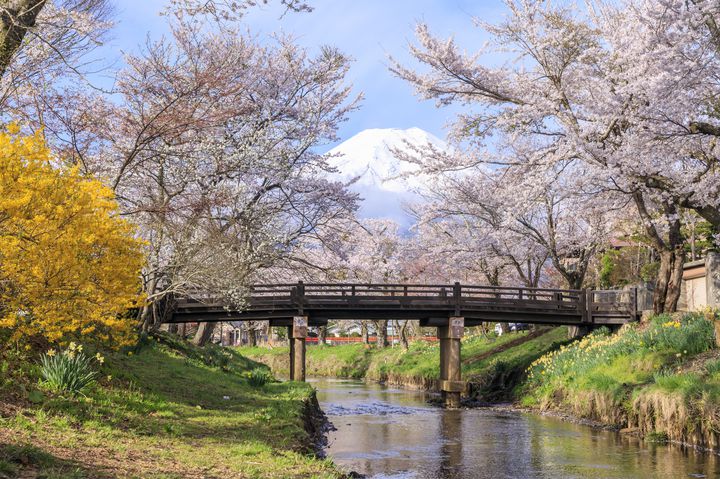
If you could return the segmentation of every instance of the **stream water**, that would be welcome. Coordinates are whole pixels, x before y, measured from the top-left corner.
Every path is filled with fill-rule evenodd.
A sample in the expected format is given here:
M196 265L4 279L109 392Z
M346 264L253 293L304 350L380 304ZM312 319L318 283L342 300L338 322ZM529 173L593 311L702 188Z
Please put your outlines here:
M349 380L310 379L317 390L320 404L337 430L329 432L328 456L345 470L354 471L372 478L454 478L472 479L493 478L689 478L720 477L720 457L670 445L660 445L543 416L485 409L445 410L426 404L426 393Z

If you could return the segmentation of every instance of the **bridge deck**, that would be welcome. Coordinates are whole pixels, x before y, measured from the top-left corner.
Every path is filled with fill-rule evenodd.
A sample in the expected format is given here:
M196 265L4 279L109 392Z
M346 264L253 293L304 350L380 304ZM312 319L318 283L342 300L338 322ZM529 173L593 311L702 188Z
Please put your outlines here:
M399 284L345 284L323 283L305 284L301 283L289 284L257 285L252 287L246 306L240 310L229 309L225 301L201 296L178 300L171 322L238 321L269 320L275 325L287 325L293 316L301 315L308 316L311 324L323 324L330 320L416 319L428 325L440 324L451 316L463 316L467 326L486 322L518 322L544 324L586 325L591 324L622 324L637 319L636 290L611 291L482 286L454 284L446 285Z

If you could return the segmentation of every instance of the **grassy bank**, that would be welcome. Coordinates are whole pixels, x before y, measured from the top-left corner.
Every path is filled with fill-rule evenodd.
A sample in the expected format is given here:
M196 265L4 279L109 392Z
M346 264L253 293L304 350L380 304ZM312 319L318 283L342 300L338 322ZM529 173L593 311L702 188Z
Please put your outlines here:
M199 349L166 337L147 340L144 345L129 353L108 354L101 368L102 379L75 398L49 392L38 385L39 372L36 360L5 352L0 365L0 477L92 478L96 477L217 478L241 477L245 478L338 477L331 463L316 459L310 454L311 444L306 422L308 410L313 406L313 391L307 384L275 382L253 387L248 380L248 372L260 366L233 351L215 347Z
M399 346L381 349L358 344L335 346L307 346L306 366L308 375L353 378L362 378L422 389L434 390L439 376L439 343L412 342L408 351ZM567 328L543 329L535 333L524 332L499 336L468 335L462 341L463 377L473 385L473 392L483 400L506 399L512 395L513 388L529 364L547 351L554 349L567 340ZM266 348L267 347L240 348L242 354L268 365L278 374L287 374L289 367L289 355L286 347Z
M529 376L522 393L522 404L545 410L557 410L619 427L655 440L671 440L718 450L720 426L720 350L715 349L714 322L718 320L717 313L657 316L649 324L625 326L618 334L611 335L607 330L599 330L580 341L572 343L537 360L528 370Z

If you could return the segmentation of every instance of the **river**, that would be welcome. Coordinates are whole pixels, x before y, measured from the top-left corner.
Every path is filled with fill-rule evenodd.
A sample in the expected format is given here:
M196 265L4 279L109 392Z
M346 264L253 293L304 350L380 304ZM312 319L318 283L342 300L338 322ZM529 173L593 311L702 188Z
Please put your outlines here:
M425 393L348 380L310 379L317 390L320 404L337 430L328 433L327 455L344 470L357 472L371 478L416 479L548 478L687 478L720 477L720 457L670 445L661 445L548 417L516 412L485 409L445 410L428 405Z

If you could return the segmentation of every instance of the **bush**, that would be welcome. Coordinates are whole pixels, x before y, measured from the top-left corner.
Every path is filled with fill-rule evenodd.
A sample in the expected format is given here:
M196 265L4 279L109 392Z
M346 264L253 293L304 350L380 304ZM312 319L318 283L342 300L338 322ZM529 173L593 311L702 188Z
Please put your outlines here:
M261 387L270 382L274 380L274 378L270 371L260 368L256 368L248 373L248 383L254 387Z
M143 242L138 238L133 225L120 214L112 190L75 167L68 167L48 149L42 134L23 136L17 124L0 128L0 211L2 238L0 242L0 256L2 263L0 270L0 341L25 343L28 347L41 338L50 343L62 342L78 335L93 341L115 347L131 344L135 341L134 319L122 313L142 302L139 278L144 263Z
M82 346L76 346L71 342L69 348L59 353L54 350L49 351L41 357L41 373L44 385L55 392L68 392L72 394L80 393L85 388L94 382L99 373L92 368L93 359L101 363L105 360L99 354L92 358L85 355L82 351Z

